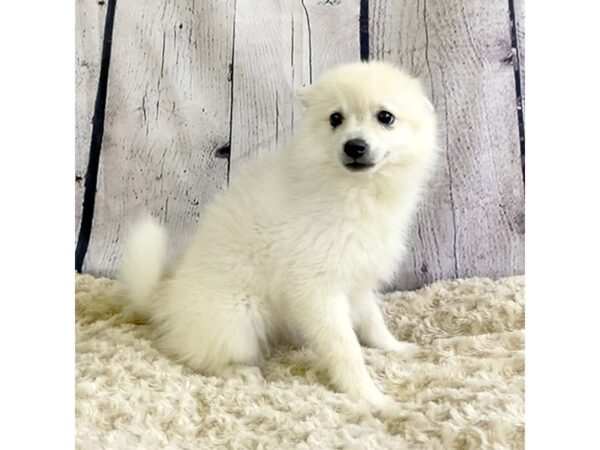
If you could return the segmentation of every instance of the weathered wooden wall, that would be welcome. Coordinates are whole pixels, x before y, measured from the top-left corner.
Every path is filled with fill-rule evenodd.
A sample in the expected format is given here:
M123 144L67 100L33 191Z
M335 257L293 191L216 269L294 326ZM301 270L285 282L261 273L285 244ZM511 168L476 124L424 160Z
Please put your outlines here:
M399 270L394 287L414 288L437 279L479 275L496 277L524 272L524 181L521 166L520 94L525 69L515 70L524 61L522 6L519 0L494 0L486 3L469 0L342 0L246 1L106 0L77 0L77 122L76 222L91 225L78 234L76 265L85 272L112 276L129 223L146 211L161 218L171 234L173 255L185 245L202 210L213 194L235 177L243 161L274 149L290 135L302 111L292 92L340 63L359 60L360 56L397 62L424 80L439 114L444 154L413 228L408 258ZM106 91L106 108L92 119L94 102L101 91L98 84L105 16L108 30L113 29L112 42L105 42L104 55L110 50ZM90 144L91 136L100 129L104 126L101 143ZM99 155L97 171L92 161ZM104 13L111 6L115 15Z

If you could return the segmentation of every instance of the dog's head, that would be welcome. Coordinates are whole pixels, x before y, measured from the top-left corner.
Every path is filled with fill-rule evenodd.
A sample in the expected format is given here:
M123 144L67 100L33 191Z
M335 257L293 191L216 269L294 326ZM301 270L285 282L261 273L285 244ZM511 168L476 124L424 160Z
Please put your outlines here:
M418 162L427 162L432 159L435 149L435 119L433 107L424 92L419 81L411 77L392 65L379 62L346 64L329 72L314 84L298 89L297 96L306 109L301 129L306 148L299 150L305 153L305 163L334 165L347 173L374 173L386 167L408 166Z

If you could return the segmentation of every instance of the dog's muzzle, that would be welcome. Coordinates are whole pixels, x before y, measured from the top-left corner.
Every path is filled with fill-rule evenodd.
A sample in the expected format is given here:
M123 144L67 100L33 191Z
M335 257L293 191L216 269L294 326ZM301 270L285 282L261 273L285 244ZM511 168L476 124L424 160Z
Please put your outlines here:
M344 144L344 148L343 163L345 167L352 171L360 171L369 169L375 165L370 156L369 146L367 142L362 139L351 139Z

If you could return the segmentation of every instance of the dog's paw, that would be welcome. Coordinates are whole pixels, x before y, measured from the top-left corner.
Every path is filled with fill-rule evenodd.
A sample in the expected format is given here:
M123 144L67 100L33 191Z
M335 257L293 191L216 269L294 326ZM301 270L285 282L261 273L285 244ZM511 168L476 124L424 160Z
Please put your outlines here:
M411 357L415 356L423 351L422 347L416 344L405 342L395 340L390 346L389 350L400 354L404 357Z
M371 410L374 415L379 417L383 419L393 419L399 417L403 414L403 411L400 404L398 403L392 398L386 395L382 395L374 401L372 399L368 401Z
M392 400L374 413L374 415L386 422L392 423L396 423L399 421L409 421L415 424L419 424L423 427L426 427L430 425L429 420L421 413L410 409L410 408L395 401Z
M247 383L253 383L260 384L265 381L260 368L256 366L234 365L229 365L222 370L219 374L222 378L227 379L235 379L243 381Z
M375 411L375 415L383 419L397 419L402 417L405 415L405 411L404 411L399 403L391 399L390 398L390 402L387 403L380 408Z

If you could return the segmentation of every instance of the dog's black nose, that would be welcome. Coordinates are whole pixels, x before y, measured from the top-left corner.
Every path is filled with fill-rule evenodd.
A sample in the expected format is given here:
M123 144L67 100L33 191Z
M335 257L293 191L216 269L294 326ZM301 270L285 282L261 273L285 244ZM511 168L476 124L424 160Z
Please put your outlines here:
M344 153L348 156L352 158L357 159L363 156L369 149L368 144L364 140L360 139L353 139L348 141L344 145Z

